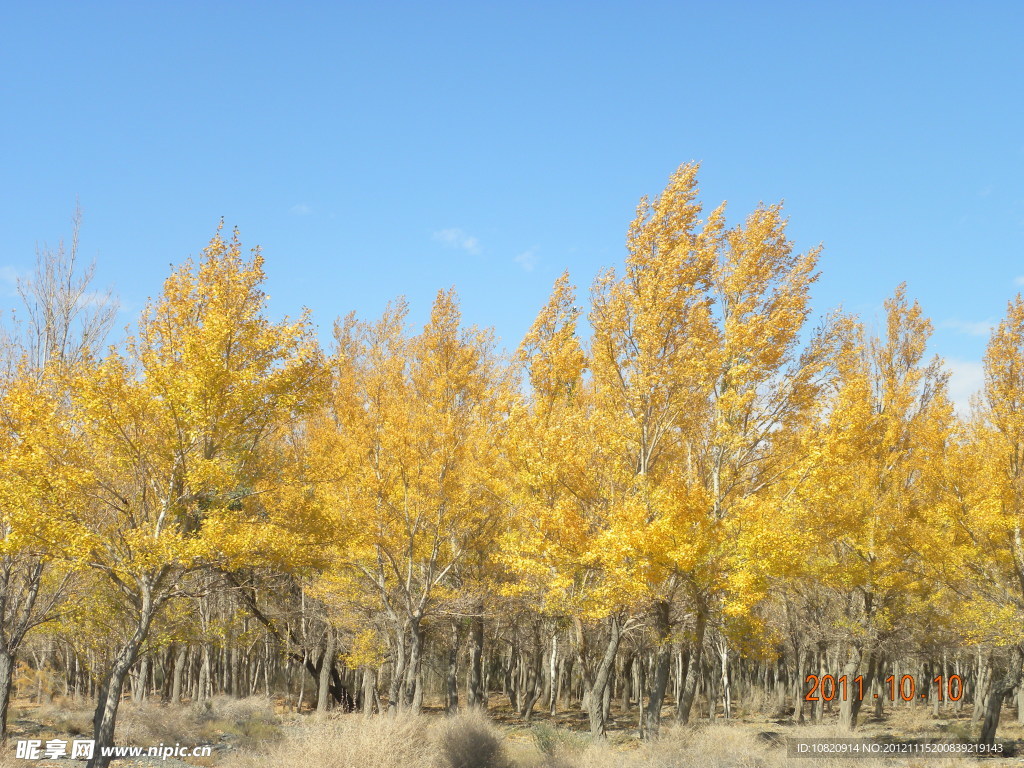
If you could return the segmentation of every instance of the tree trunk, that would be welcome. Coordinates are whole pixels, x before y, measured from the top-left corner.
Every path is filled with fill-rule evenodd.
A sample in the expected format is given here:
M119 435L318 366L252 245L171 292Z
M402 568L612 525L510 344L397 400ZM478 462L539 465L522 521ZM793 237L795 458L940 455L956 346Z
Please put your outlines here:
M182 679L188 651L187 646L178 646L172 674L172 684L170 697L170 701L175 704L180 702L182 689Z
M118 652L108 675L100 689L93 721L95 749L93 757L87 764L87 768L107 768L112 757L103 754L103 750L112 746L117 713L121 700L125 680L147 636L156 609L152 602L151 592L144 589L135 632Z
M373 668L368 666L363 668L362 698L363 696L362 709L364 715L372 715L376 701L376 675Z
M670 606L667 601L659 601L654 608L654 618L657 648L653 672L649 679L648 703L644 711L644 724L643 733L646 738L657 737L660 727L662 707L668 684L672 661Z
M242 669L240 649L235 643L231 648L229 654L230 688L228 692L233 696L238 697L243 696L244 688L242 684Z
M461 642L463 634L457 621L452 621L451 628L451 645L449 649L446 679L446 712L450 715L457 714L459 705L458 682L458 659L461 648Z
M402 696L402 690L406 666L406 659L405 638L402 630L397 630L392 641L391 666L391 674L388 692L388 712L393 715L398 713Z
M209 644L204 642L202 646L201 665L199 672L197 693L196 700L201 703L210 698L210 693L212 685L211 678L211 666L210 649Z
M641 736L644 736L643 732L645 721L645 710L643 704L643 698L647 685L647 654L637 654L633 664L633 670L634 676L633 687L637 694L639 712L637 726Z
M410 623L410 640L409 659L406 670L404 692L402 706L415 714L419 713L422 702L422 684L421 680L422 670L423 630L417 618Z
M706 663L701 666L707 669L704 676L705 684L705 696L708 707L708 718L710 722L714 723L717 716L718 688L720 681L720 677L714 674L714 670L711 665L711 661L709 658Z
M518 646L513 642L510 646L508 660L503 666L503 683L504 691L509 700L510 707L514 712L518 712L520 707L520 686L519 671L520 659Z
M473 617L470 633L467 703L470 709L483 709L485 702L485 698L483 694L483 667L482 660L483 656L484 636L483 605L477 605L477 615Z
M603 739L606 735L606 722L604 704L604 695L614 664L615 658L621 637L621 627L617 616L611 616L608 621L609 625L609 638L605 653L597 670L591 687L588 693L588 711L592 737L596 739Z
M0 743L7 739L7 728L14 669L14 656L5 649L0 651Z
M991 746L994 742L1004 697L1009 693L1020 683L1022 674L1022 661L1024 661L1024 654L1020 645L1016 645L1012 649L1006 675L999 682L994 682L989 693L985 709L985 717L979 738L980 743Z
M874 676L871 686L865 687L865 691L872 691L871 697L874 704L874 716L876 720L881 720L883 713L884 692L883 685L884 669L887 662L886 657L876 650L873 657L874 669Z
M563 669L560 678L560 687L559 696L556 700L556 706L560 706L565 709L570 709L572 705L572 695L573 670L575 666L575 658L570 654L566 654L563 658L562 665ZM564 703L561 694L564 690Z
M815 657L815 672L819 679L829 672L827 664L827 646L825 641L819 641ZM815 723L821 723L824 713L824 699L819 695L812 705L812 718Z
M608 723L610 717L611 701L614 685L614 667L605 686L602 701L602 716L605 722Z
M300 683L295 705L295 713L301 713L304 702L305 689L306 683L306 676L300 672ZM317 674L313 675L314 683L319 677L318 671ZM305 655L308 662L308 650Z
M562 660L558 653L558 637L557 633L552 636L552 644L549 662L550 668L550 697L548 703L548 708L552 717L555 715L557 703L560 694L562 673Z
M731 683L729 675L729 655L728 646L724 639L720 642L719 650L721 667L720 668L722 688L723 704L723 713L725 721L731 719L731 706L732 702L731 691Z
M985 710L985 703L993 675L991 654L987 660L983 660L981 649L979 645L977 660L976 675L973 690L974 703L972 713L972 725L977 724L981 719Z
M806 693L804 689L805 685L807 656L807 652L798 646L796 654L797 658L797 678L794 686L795 690L794 699L794 721L801 725L805 722L804 709Z
M857 712L854 706L856 695L840 696L840 707L839 722L841 728L851 731L856 728L857 720ZM849 685L853 685L854 680L860 668L863 652L860 643L854 643L850 648L846 663L843 668L842 674L846 676Z
M520 714L527 723L532 722L533 709L542 692L541 679L543 675L544 650L540 634L540 626L538 622L534 627L532 651L527 667L525 658L522 662L526 668L526 683L523 687L520 703Z
M676 719L679 724L684 725L688 724L697 686L698 673L701 665L704 635L707 621L707 610L704 605L700 605L697 612L692 649L689 656L689 662L686 668L686 675L680 700L677 707Z
M635 662L635 654L631 654L624 660L621 671L620 708L623 713L627 714L631 711L632 695L633 666Z
M324 653L321 660L318 681L317 713L326 714L330 706L331 700L331 674L334 668L334 661L336 646L336 637L332 628L328 627L326 632Z
M133 699L135 703L140 703L145 700L149 675L150 659L149 654L144 655L139 663L139 668L137 680L137 684L133 692Z

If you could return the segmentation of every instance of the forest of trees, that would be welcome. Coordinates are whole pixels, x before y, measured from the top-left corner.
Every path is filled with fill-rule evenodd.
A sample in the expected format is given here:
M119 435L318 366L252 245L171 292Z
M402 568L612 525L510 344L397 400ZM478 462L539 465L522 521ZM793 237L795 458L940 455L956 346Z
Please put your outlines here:
M425 327L412 333L402 299L370 322L350 315L335 322L333 348L321 350L310 315L276 321L267 316L262 256L219 230L200 257L175 269L122 344L105 348L117 305L94 291L76 245L41 252L3 336L0 424L0 731L13 696L92 698L97 744L110 745L123 698L202 701L216 694L275 696L291 707L387 713L426 707L507 708L527 722L538 712L582 709L596 738L613 726L655 736L661 724L759 711L808 723L833 715L854 730L864 700L873 713L901 705L973 711L982 741L992 742L1005 703L1024 719L1024 299L1014 298L987 345L984 387L967 417L953 408L943 362L926 356L931 324L902 286L894 288L879 332L838 311L811 326L809 304L820 252L794 253L781 206L760 206L736 226L727 225L725 207L701 208L694 165L685 165L653 201L642 200L627 232L625 268L596 276L585 311L568 275L562 275L514 355L499 355L490 332L462 325L455 290L439 292Z

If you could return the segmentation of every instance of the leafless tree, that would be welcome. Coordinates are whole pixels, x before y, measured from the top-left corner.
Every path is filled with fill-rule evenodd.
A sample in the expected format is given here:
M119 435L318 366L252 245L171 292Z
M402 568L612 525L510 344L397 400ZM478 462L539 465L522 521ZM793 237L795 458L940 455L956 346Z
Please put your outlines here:
M103 343L113 326L120 305L110 289L101 292L94 290L95 261L83 265L79 250L79 238L82 216L80 207L76 205L73 217L70 245L60 240L55 250L45 245L37 247L33 274L17 277L17 292L22 304L23 317L15 310L10 328L5 329L5 346L9 359L16 360L24 358L31 370L41 370L47 363L58 362L71 365L79 361L88 350L95 350Z

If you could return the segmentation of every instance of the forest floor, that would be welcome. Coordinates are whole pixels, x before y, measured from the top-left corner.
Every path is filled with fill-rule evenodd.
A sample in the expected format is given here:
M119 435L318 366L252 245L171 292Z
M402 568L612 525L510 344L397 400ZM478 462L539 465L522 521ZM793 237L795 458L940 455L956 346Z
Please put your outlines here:
M1024 766L1024 729L1011 709L1004 711L997 741L1005 746L1002 756L985 758L902 756L891 758L788 757L786 741L849 737L838 726L835 713L827 713L821 724L796 725L788 718L774 719L740 710L730 721L702 719L687 727L667 725L658 741L644 742L637 737L635 712L614 718L607 741L596 745L588 738L586 714L578 711L539 714L527 725L502 706L492 706L487 719L469 715L448 719L435 707L418 717L366 718L358 714L298 715L265 698L233 699L218 697L202 706L123 703L119 717L116 743L133 746L210 746L211 756L162 759L158 757L115 758L113 768L188 768L195 765L224 768L531 768L783 768L906 766ZM0 752L0 768L56 767L76 768L85 762L67 759L26 760L15 757L18 740L87 739L91 730L91 711L84 702L56 701L42 705L15 702L11 712L9 742ZM945 711L936 719L926 706L891 707L880 720L867 716L855 735L878 745L893 742L971 741L977 732L967 707L960 713Z

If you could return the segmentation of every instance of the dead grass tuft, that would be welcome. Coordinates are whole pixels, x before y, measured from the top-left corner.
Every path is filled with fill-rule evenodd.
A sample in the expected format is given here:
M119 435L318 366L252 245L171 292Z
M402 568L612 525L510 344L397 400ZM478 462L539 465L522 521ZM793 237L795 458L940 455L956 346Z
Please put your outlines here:
M548 758L560 758L567 754L572 754L580 752L586 748L588 741L584 735L556 726L549 722L543 721L534 725L532 729L533 742L539 752Z
M437 741L439 753L445 768L512 768L512 764L505 753L502 735L484 715L476 712L467 712L456 717L448 718L438 729Z
M233 746L250 749L281 738L282 732L279 719L270 700L259 697L236 699L228 697L216 697L193 708L193 717L199 724L198 743L216 743L220 741L231 741Z
M339 719L306 723L289 730L285 739L258 753L248 752L233 755L223 764L224 768L292 768L300 763L311 768L391 768L413 766L428 768L447 768L441 760L437 746L429 737L429 730L424 719L411 716L365 718L357 716L346 716Z
M162 744L201 744L199 724L190 709L185 707L165 705L155 701L146 701L141 703L123 702L119 708L115 734L115 743L136 746L145 746Z
M93 710L87 702L73 702L61 699L39 706L33 710L19 711L17 717L24 717L45 725L47 729L56 732L55 735L68 736L78 736L91 734Z

